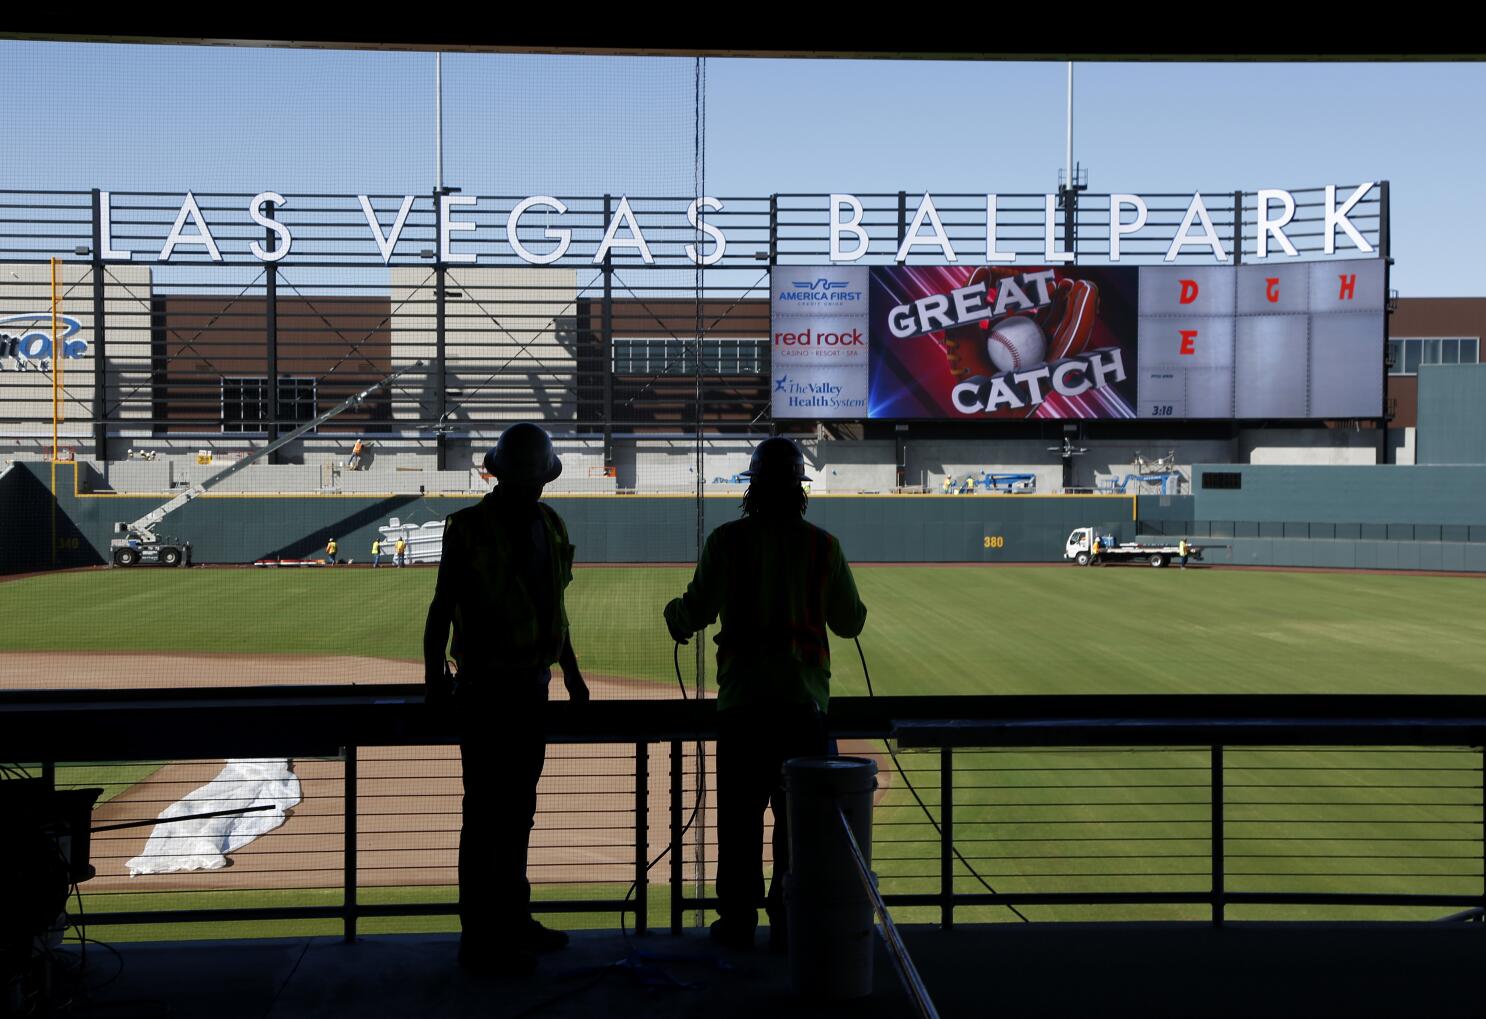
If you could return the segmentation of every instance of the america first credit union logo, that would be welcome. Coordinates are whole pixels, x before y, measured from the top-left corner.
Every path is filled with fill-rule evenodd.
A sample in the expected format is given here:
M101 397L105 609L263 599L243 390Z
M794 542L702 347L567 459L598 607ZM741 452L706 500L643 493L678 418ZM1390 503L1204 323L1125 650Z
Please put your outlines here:
M53 319L52 312L48 310L0 317L0 371L46 371L50 369L56 344L50 330ZM87 341L73 338L81 329L81 322L74 317L62 315L56 317L62 328L60 343L64 358L71 360L83 357L87 351Z
M817 277L812 279L800 279L790 280L788 288L781 288L776 296L780 302L795 304L828 304L841 305L861 302L864 298L863 290L850 287L848 280L833 280L826 277Z

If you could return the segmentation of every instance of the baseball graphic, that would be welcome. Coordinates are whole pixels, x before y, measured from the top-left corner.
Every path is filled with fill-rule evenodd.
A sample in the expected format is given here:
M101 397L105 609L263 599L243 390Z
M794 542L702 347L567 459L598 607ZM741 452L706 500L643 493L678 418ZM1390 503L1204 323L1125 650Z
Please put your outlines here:
M987 351L991 361L1000 372L1018 371L1044 364L1046 352L1046 339L1041 329L1031 318L1023 316L1012 316L996 324L987 339Z

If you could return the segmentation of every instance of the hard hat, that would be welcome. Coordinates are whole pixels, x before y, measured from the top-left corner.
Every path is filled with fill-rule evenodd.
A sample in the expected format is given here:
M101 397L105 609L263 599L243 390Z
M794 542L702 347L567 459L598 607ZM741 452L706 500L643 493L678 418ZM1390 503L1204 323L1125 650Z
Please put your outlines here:
M483 464L487 472L502 481L521 484L548 484L561 474L561 462L554 450L550 436L538 425L523 422L511 426L502 432L496 446L485 455Z
M741 476L752 479L757 478L772 479L791 478L797 480L805 480L804 457L797 445L790 439L780 436L764 439L753 451L749 467Z

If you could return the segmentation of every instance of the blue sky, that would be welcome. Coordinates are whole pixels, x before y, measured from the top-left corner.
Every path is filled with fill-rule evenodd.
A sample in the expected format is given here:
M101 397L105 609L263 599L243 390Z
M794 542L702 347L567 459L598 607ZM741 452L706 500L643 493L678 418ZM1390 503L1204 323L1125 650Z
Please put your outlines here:
M68 44L3 41L0 58L7 70L6 133L13 143L0 182L6 187L308 192L425 192L433 186L433 55L420 53ZM1074 157L1089 168L1091 191L1190 192L1392 180L1395 286L1405 296L1486 295L1475 246L1486 217L1486 192L1467 183L1484 147L1477 114L1486 92L1486 66L1478 64L1077 64ZM1064 156L1065 64L712 59L708 62L707 191L719 195L841 191L1038 192L1054 189ZM687 59L452 54L445 57L446 181L471 193L691 194L693 64Z

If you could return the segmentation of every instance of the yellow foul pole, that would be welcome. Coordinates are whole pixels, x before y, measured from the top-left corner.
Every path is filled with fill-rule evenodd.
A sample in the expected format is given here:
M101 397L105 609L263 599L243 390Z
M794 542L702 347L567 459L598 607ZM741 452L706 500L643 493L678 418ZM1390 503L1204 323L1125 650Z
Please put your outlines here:
M52 398L52 462L58 459L58 429L60 398L60 368L62 359L58 348L59 298L57 273L59 260L53 257L50 261L51 283L51 338Z
M51 529L51 561L54 566L57 560L57 537L56 533L57 495L56 467L58 456L58 425L59 411L61 358L59 348L59 308L60 300L57 277L59 260L53 257L50 261L51 283L51 356L53 405L52 446L50 473L50 484L52 496Z

